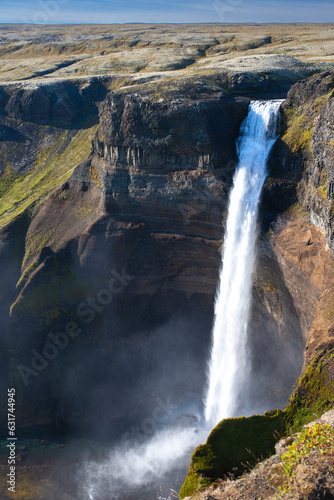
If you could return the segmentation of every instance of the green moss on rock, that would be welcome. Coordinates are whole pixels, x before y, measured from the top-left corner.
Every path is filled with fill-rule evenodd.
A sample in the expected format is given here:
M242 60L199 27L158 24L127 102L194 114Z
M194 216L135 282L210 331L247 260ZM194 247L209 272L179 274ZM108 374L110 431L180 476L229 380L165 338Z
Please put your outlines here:
M334 349L329 349L321 352L312 360L299 380L297 388L284 411L276 410L247 418L243 417L223 420L212 430L205 444L197 447L192 457L191 464L185 481L180 491L181 498L192 495L195 491L230 473L238 475L255 465L257 461L269 456L274 453L274 446L281 437L300 431L302 427L333 407L334 403Z
M284 412L286 424L286 433L297 432L306 424L310 422L332 408L334 404L334 382L331 376L334 366L334 349L320 352L307 367L301 378L299 379L297 388L292 396L289 404Z
M97 169L94 165L91 165L89 171L89 176L92 183L99 188L101 188L102 185L99 173Z
M8 164L1 178L0 179L0 198L4 196L8 191L12 189L13 186L21 177L18 173L12 170L11 164Z
M52 140L52 144L46 147L41 146L38 150L32 170L24 175L19 175L7 168L0 181L0 228L12 221L19 215L32 207L40 204L63 183L69 178L75 168L88 156L91 149L91 142L97 128L97 124L90 128L72 132L61 129L52 129L52 137L48 126L41 129L45 140Z
M30 276L37 267L38 267L39 263L38 261L34 261L27 269L25 269L20 278L16 286L16 288L19 288L26 283Z
M312 155L311 141L312 137L314 119L319 113L322 108L325 108L328 100L332 95L333 91L332 90L325 95L319 97L307 105L302 105L297 108L284 110L283 117L283 122L285 125L285 130L282 136L282 139L288 146L293 153L299 153L303 152L307 154Z
M31 257L39 253L49 242L57 227L50 225L43 224L45 225L40 226L32 233L28 235L26 240L25 255L22 264L22 269L24 269L27 263Z
M195 450L186 480L180 491L180 497L183 498L194 493L198 487L204 487L209 483L220 478L229 473L239 474L248 469L259 460L272 454L277 440L285 433L285 424L282 411L277 410L263 414L247 417L226 419L220 422L211 432L205 445L201 445Z
M289 147L292 152L295 153L305 150L307 148L310 153L311 151L311 141L313 129L313 124L310 116L299 109L297 111L289 110L289 112L286 112L287 122L287 127L282 139Z
M203 489L209 485L211 481L200 476L190 468L188 474L184 483L179 493L180 498L184 498L192 495L195 491Z

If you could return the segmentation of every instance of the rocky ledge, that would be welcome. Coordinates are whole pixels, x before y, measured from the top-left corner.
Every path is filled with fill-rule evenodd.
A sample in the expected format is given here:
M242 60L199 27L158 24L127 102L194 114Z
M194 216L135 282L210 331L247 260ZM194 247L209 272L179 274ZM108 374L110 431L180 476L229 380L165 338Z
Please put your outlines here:
M268 500L284 499L305 500L314 500L322 498L332 498L334 494L334 410L330 410L317 419L308 424L300 431L280 440L275 447L276 453L264 461L259 461L252 471L243 475L240 479L235 480L233 472L212 485L203 492L198 492L194 495L186 498L201 500L255 499ZM249 461L254 460L250 452Z

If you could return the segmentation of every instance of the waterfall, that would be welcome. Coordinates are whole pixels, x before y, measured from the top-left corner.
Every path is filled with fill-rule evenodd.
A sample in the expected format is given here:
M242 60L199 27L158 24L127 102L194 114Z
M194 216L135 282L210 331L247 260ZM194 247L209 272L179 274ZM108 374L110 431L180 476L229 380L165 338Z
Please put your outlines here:
M205 403L205 416L207 423L213 426L224 418L253 414L252 401L248 401L247 388L251 375L249 363L247 330L251 303L252 277L255 258L255 247L258 205L263 184L266 177L266 162L271 149L277 138L279 108L282 101L274 100L272 101L254 101L250 103L248 115L242 124L240 136L237 142L237 149L239 161L235 174L229 202L228 214L222 256L222 266L220 274L220 282L216 298L212 348L209 369L208 387Z

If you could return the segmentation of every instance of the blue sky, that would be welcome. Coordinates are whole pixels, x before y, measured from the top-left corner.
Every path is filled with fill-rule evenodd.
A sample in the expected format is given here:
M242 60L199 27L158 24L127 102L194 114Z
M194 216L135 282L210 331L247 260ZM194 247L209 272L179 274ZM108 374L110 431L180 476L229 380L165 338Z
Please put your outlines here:
M212 22L334 22L334 0L205 0L201 2L197 0L164 1L160 0L0 0L0 22L29 22L38 24L69 23L120 23L133 22L164 23L177 22L181 23Z

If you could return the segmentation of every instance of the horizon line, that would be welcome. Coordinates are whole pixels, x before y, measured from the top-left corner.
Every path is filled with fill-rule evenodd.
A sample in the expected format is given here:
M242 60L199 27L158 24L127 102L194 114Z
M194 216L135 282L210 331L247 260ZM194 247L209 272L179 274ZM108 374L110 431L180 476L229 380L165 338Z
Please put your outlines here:
M82 25L91 26L108 26L141 25L145 25L149 26L156 25L223 25L264 25L268 24L285 25L305 24L316 25L327 25L334 24L334 21L318 22L320 21L293 21L285 22L265 21L261 22L255 21L231 22L226 21L224 22L211 21L205 22L165 22L156 22L148 23L150 22L129 21L121 23L103 23L95 22L91 23L85 22L73 23L67 22L45 23L39 23L17 22L11 21L9 22L0 22L0 26L11 25L41 26L78 26Z

